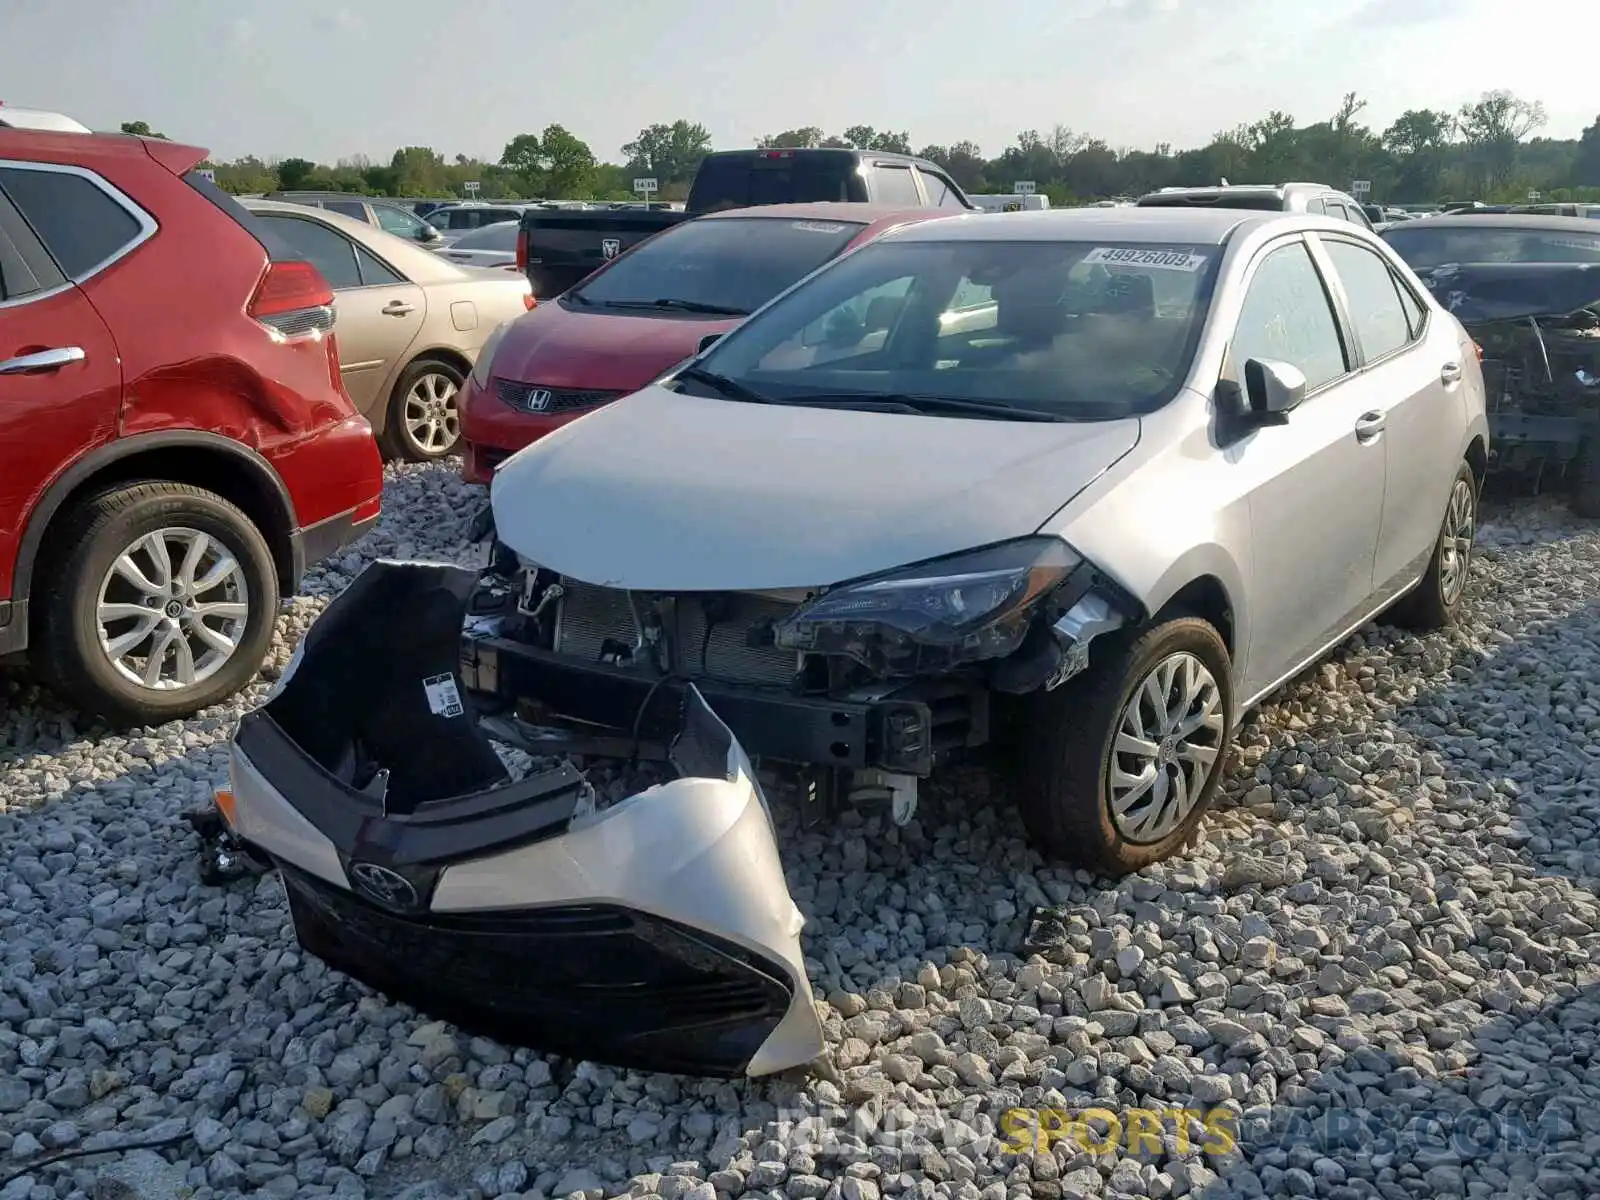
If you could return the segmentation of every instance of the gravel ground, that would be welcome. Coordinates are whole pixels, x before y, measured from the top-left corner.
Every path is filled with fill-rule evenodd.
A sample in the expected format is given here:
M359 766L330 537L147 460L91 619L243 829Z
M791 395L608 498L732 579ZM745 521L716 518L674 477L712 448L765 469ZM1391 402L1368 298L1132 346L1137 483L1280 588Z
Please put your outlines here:
M175 820L223 779L232 719L266 687L189 721L124 737L98 734L18 677L0 677L0 837L8 859L0 905L0 1180L53 1152L188 1132L179 1145L40 1167L0 1188L0 1198L210 1196L556 1196L880 1200L884 1194L974 1200L1100 1196L1592 1196L1600 1193L1600 989L1600 904L1600 529L1533 500L1490 509L1463 627L1424 639L1368 628L1246 727L1228 793L1193 853L1114 884L1045 866L1023 844L1016 816L969 773L926 790L919 818L903 830L858 816L823 834L800 835L779 806L792 891L810 920L807 948L837 1066L833 1079L722 1085L568 1064L474 1039L385 1001L296 952L275 878L216 892L197 885L193 839ZM341 561L317 572L284 617L273 667L365 558L452 555L480 496L441 465L393 472L382 525ZM1095 1152L1101 1123L1056 1140L1046 1152L1010 1153L1007 1109L1095 1107L1242 1113L1229 1154L1195 1122L1165 1118L1160 1143ZM1034 906L1049 906L1045 956L1020 954Z

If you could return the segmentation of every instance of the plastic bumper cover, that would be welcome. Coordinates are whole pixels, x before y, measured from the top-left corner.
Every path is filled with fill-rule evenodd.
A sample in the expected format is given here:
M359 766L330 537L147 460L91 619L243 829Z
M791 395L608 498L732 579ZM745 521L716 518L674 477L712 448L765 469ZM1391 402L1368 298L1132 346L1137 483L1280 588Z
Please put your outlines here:
M686 691L670 756L680 776L595 812L592 789L570 763L513 782L475 718L455 672L461 624L475 575L455 567L380 562L368 568L315 624L272 698L242 721L233 747L227 821L236 837L281 868L299 941L330 965L426 1012L507 1042L624 1067L729 1077L772 1073L808 1063L822 1052L822 1037L798 940L803 919L787 892L767 805L743 749L696 689Z

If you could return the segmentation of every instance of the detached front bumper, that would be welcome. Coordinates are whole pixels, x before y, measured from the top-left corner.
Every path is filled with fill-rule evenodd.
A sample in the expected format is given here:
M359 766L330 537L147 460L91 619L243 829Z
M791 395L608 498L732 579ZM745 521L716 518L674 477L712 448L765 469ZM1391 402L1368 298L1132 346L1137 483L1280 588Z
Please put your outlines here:
M283 873L298 939L309 952L376 989L470 1030L516 1044L624 1067L726 1077L767 1074L806 1064L822 1052L822 1036L798 941L803 919L787 891L767 805L742 747L695 688L683 693L670 753L679 777L596 811L593 788L570 761L514 781L476 720L457 671L460 631L476 575L455 567L381 562L368 568L313 626L272 698L242 721L231 752L231 789L220 805L232 834Z

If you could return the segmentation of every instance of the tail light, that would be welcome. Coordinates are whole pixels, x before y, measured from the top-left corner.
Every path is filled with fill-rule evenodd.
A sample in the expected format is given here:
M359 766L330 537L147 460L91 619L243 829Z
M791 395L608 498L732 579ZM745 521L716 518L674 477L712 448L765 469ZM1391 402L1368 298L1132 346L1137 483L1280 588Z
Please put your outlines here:
M251 317L286 337L330 333L334 325L334 293L326 279L312 263L301 261L272 261L269 265L248 305L247 312Z
M526 310L531 311L536 307L537 301L530 289L527 293L524 294L523 301Z
M529 252L528 235L526 229L519 229L516 240L516 270L525 271L528 264Z

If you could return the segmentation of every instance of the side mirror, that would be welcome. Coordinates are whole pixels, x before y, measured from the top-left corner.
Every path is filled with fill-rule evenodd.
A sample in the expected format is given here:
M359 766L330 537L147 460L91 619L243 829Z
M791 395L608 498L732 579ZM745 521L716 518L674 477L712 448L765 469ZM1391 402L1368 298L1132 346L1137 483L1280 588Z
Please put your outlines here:
M1263 422L1278 423L1305 400L1307 388L1306 378L1299 369L1288 363L1276 360L1251 359L1246 361L1243 368L1245 393L1251 414Z
M724 335L720 333L708 334L701 338L697 346L696 354L703 353L717 343Z
M421 230L419 230L416 236L416 240L423 243L431 243L443 240L443 234L437 229L429 224L424 224Z

